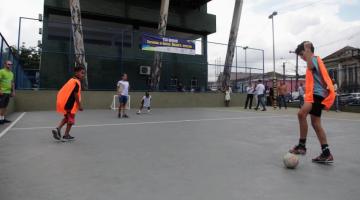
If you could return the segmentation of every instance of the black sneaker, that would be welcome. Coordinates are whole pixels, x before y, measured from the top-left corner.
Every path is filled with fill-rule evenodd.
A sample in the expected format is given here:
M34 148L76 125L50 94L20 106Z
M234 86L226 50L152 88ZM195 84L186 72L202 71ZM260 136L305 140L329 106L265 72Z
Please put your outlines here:
M10 123L12 121L5 119L1 121L3 121L3 123Z
M0 120L0 125L3 125L4 123L4 121L2 120Z
M124 113L123 118L129 118L129 116L125 114Z
M73 140L76 138L70 135L64 135L63 138L65 140Z
M291 149L289 151L290 153L300 155L305 155L306 153L306 147L302 145L297 145L295 146Z
M118 113L118 118L121 118L121 113Z
M312 158L312 162L316 163L320 163L325 164L333 163L334 160L332 155L330 152L327 156L322 153L319 156L313 159Z
M59 138L58 131L57 129L53 129L52 131L53 137L54 139L59 140L62 138L60 136Z

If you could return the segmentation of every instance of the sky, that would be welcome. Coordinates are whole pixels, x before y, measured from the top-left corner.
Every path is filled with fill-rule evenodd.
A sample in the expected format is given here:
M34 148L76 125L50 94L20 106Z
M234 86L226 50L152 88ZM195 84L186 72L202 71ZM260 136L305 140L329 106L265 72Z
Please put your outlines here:
M294 50L298 44L305 40L313 41L317 55L324 57L348 45L355 47L360 48L360 0L248 0L244 0L237 42L238 46L247 46L255 48L264 49L265 53L265 71L270 71L273 69L272 58L272 33L271 20L267 18L273 11L277 11L278 15L274 17L275 35L276 72L282 72L282 65L285 61L287 73L294 74L295 64L295 55L289 53L290 50ZM26 17L37 18L39 13L43 13L43 0L0 0L0 31L5 37L11 45L16 45L18 32L19 17ZM208 12L217 16L217 32L208 37L208 41L212 42L227 43L228 41L235 0L212 0L208 5ZM41 37L38 33L38 29L43 25L40 22L31 20L23 20L21 32L21 43L25 42L25 46L36 46ZM226 52L226 46L209 44L209 80L214 79L216 69L210 64L220 63L224 63ZM247 67L262 68L262 55L260 51L247 50ZM237 53L237 62L233 64L239 67L245 67L245 52L239 47ZM301 60L299 65L305 65ZM300 73L305 71L301 68Z
M272 60L272 31L271 20L267 18L273 11L277 11L278 15L274 17L276 68L276 72L282 72L282 66L285 61L286 72L290 74L295 74L295 55L288 52L294 50L299 43L306 40L312 41L315 47L315 53L320 56L324 57L348 45L355 47L360 48L360 0L305 0L301 1L295 0L245 0L243 5L237 42L241 46L246 46L263 49L265 50L265 71L272 71L273 67ZM209 41L214 41L224 43L228 41L235 0L212 0L208 5L208 12L217 15L217 33L209 36ZM261 56L261 52L250 52L247 49L247 67L262 68ZM209 62L214 64L216 59L221 59L221 63L225 61L226 50L218 51L209 49ZM238 66L244 67L244 54L239 47L238 56ZM305 68L300 66L299 70L300 74L305 72ZM214 73L215 69L209 69L210 77ZM304 66L305 62L299 61L300 65Z

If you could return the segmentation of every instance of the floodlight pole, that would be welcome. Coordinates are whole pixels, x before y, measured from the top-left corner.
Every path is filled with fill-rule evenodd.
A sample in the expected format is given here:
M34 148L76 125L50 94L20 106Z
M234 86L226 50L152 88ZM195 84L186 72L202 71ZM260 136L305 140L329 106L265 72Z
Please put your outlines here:
M17 54L19 61L20 61L20 43L21 31L21 27L22 19L32 20L41 22L43 21L43 17L42 14L39 14L38 18L21 17L19 17L19 26L18 33L17 50ZM20 62L17 63L14 70L15 70L16 80L15 85L16 89L19 85L18 83L20 78L19 74L20 68Z
M21 27L22 19L32 20L42 22L43 20L42 13L41 15L40 13L38 18L21 17L19 17L19 25L18 34L17 49L18 57L20 54L20 43L21 31Z
M277 94L277 83L276 79L275 64L275 45L274 28L274 15L275 17L278 13L275 11L269 16L269 19L273 20L272 21L272 30L273 46L273 82L274 98L275 96L274 100L274 104L273 106L275 110L276 108L277 100L276 102Z

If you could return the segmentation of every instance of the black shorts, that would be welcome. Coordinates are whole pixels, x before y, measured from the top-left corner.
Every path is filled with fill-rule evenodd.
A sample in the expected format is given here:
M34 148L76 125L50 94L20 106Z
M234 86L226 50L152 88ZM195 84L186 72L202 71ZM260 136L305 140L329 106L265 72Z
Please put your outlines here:
M321 117L323 108L324 108L324 105L320 103L324 100L324 97L316 95L313 95L313 98L314 102L313 102L311 111L309 113L312 115L319 117Z
M3 94L1 95L0 96L0 108L6 108L8 106L10 98L10 94Z

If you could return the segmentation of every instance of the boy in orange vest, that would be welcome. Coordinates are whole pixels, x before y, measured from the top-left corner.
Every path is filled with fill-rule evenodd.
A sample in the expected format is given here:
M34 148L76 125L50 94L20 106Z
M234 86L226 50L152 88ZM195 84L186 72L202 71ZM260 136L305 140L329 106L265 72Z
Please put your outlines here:
M335 96L334 87L323 62L318 56L314 56L314 47L311 42L305 41L300 44L295 51L303 60L307 62L305 95L304 104L298 113L298 117L300 128L300 135L299 144L289 151L290 153L306 155L306 141L308 130L307 120L306 119L309 113L311 116L311 122L321 146L322 153L311 161L318 163L333 163L333 157L330 151L325 132L321 124L321 119L322 109L329 110L333 103Z
M56 104L57 112L65 116L59 124L57 128L52 130L53 137L57 140L61 140L61 131L62 127L66 124L67 125L63 139L68 140L72 140L75 138L69 134L72 126L75 124L75 115L78 110L82 111L83 109L81 103L81 82L84 78L85 74L85 70L83 66L79 67L75 67L74 72L75 73L74 77L69 80L60 90L57 95L57 100Z

